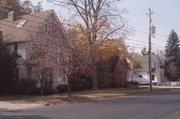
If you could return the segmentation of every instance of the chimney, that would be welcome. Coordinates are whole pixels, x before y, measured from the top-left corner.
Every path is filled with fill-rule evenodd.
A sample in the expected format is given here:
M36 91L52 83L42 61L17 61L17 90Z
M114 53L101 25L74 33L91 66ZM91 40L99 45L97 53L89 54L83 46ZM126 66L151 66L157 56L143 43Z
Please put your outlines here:
M12 12L9 12L8 17L9 21L13 22L14 20L15 22L16 16L14 11L10 11Z

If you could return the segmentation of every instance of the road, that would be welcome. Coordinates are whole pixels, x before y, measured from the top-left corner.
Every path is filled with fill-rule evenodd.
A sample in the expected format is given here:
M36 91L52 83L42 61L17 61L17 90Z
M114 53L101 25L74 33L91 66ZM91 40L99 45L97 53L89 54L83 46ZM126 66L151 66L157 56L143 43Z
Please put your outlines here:
M85 103L60 105L45 107L33 109L25 110L10 111L6 110L1 110L0 108L0 119L180 119L180 91L177 91L173 92L163 93L147 95L135 96L126 98L116 99L105 101L97 101Z

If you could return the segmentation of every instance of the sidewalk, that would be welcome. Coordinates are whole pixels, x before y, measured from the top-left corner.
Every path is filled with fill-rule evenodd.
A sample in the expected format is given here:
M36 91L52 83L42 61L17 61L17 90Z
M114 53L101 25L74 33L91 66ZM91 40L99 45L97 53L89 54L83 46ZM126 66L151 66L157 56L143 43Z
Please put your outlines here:
M160 89L180 89L180 86L153 86L153 88ZM150 86L148 85L142 85L138 87L142 88L148 88Z
M6 101L0 101L0 109L16 110L27 109L29 109L41 107L44 105L38 104L22 104L14 103Z
M1 97L0 105L0 109L17 110L28 109L41 107L45 106L58 105L64 104L77 103L93 101L102 100L111 100L117 98L122 98L145 94L156 93L179 90L171 87L170 87L154 86L154 88L153 92L150 91L148 87L149 86L141 86L139 87L144 87L146 88L130 89L118 89L120 88L114 89L108 89L98 90L96 91L92 90L77 92L72 93L72 97L70 99L67 95L67 93L63 94L56 94L48 96L43 96L43 98L38 96L19 96Z

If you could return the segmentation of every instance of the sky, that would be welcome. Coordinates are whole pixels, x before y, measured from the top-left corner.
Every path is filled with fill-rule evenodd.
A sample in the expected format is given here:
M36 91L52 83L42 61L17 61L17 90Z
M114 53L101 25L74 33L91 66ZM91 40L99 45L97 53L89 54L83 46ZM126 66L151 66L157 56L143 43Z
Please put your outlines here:
M157 27L156 28L156 33L154 38L152 38L152 48L153 52L157 53L161 51L164 51L164 48L167 42L168 36L173 28L180 36L180 33L180 4L180 0L122 0L121 5L119 5L120 8L124 8L128 11L127 12L124 16L127 21L128 26L132 31L132 32L126 40L126 44L129 46L130 50L140 52L143 47L149 48L148 47L148 40L149 22L149 18L147 14L149 9L150 7L153 13L152 18L152 24ZM51 4L45 0L32 0L32 1L36 5L38 1L42 1L44 10L54 9L59 17L61 18L65 18L69 12L65 12L64 9L63 9L58 6Z

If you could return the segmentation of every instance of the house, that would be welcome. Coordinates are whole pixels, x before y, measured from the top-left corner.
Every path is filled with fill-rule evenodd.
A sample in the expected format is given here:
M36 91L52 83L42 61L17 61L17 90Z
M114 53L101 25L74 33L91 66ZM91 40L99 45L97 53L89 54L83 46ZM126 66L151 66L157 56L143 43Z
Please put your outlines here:
M126 86L128 79L127 81L128 77L128 73L130 70L130 66L127 59L120 59L119 56L113 56L111 59L111 72L115 73L114 74L114 81L117 87L118 87Z
M61 24L54 10L47 10L49 11L44 11L36 13L32 13L27 15L20 16L16 16L15 12L13 12L13 11L8 14L8 17L9 18L0 20L0 31L2 31L3 37L3 39L8 48L13 52L16 52L22 57L18 59L18 68L17 66L18 79L23 79L32 78L32 68L27 66L26 61L30 56L30 54L28 54L27 49L28 42L31 40L33 34L33 37L36 36L36 35L40 29L46 29L41 33L44 34L48 34L52 32L53 32L50 26L51 26L51 22L55 21L61 25ZM55 73L54 73L52 82L53 86L53 87L57 87L57 85L63 83L67 83L67 80L65 79L63 74L58 74L57 72ZM57 29L62 31L61 27L57 26ZM63 39L64 38L60 39L63 40Z
M116 66L115 71L115 80L116 84L118 84L122 86L125 86L127 84L128 74L130 68L128 63L126 59L122 60L119 60Z
M147 55L143 55L145 56L139 56L135 58L139 63L141 67L141 68L136 69L130 72L129 75L129 81L135 81L140 83L138 84L150 84L149 71L149 56ZM152 82L155 83L160 84L161 82L164 78L164 71L161 66L161 60L159 56L157 55L152 55L151 57L152 63L151 61L152 67L151 65L152 69Z

